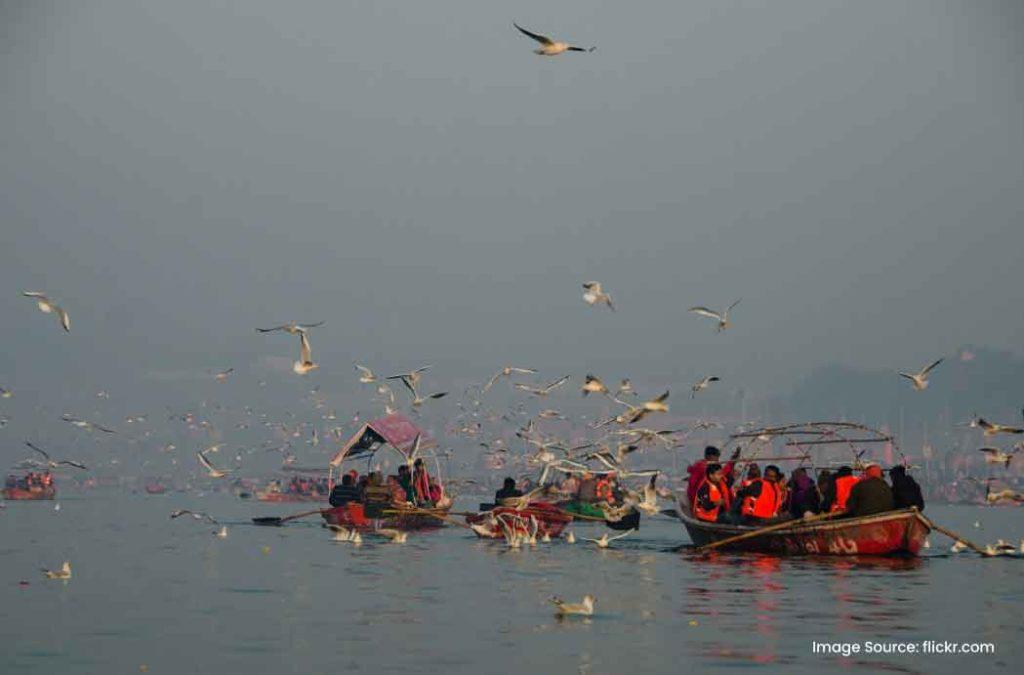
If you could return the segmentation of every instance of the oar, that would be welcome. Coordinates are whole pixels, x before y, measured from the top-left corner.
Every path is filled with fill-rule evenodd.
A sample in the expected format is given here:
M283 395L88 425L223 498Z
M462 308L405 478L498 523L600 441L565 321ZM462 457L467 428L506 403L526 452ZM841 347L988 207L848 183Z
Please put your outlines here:
M939 532L951 538L955 541L962 543L976 552L984 556L991 555L984 549L963 537L953 531L936 524L921 513L915 509L916 516L923 524L931 529Z
M252 518L253 523L257 525L264 525L277 526L289 521L321 513L321 509L317 509L285 517L274 516L264 517L256 517Z
M789 520L769 526L761 528L730 537L707 544L698 548L697 552L705 552L711 550L736 542L759 536L770 532L783 530L800 526L807 523L825 520L841 514L843 512L835 513L829 513L819 514L797 520Z

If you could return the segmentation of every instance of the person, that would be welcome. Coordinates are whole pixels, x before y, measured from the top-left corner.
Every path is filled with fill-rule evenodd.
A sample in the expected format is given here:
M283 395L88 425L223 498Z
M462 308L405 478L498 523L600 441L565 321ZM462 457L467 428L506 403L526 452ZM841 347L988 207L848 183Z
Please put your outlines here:
M604 502L610 505L615 504L613 481L616 479L614 473L609 473L598 478L595 487L595 497L597 502Z
M814 481L808 476L805 468L799 466L793 472L789 483L790 495L789 514L795 518L802 518L806 512L818 513L820 506L818 493Z
M759 464L753 463L748 466L746 476L740 481L734 485L732 490L734 499L737 492L751 484L753 481L762 478Z
M870 464L866 468L862 477L854 483L845 502L844 517L859 517L893 510L894 506L893 491L884 480L881 467L877 464Z
M559 497L566 499L575 499L580 487L580 481L574 474L570 474L559 484Z
M523 493L517 489L515 480L511 477L505 477L502 488L495 492L495 504L501 505L505 499L512 499L522 497Z
M901 465L895 465L889 471L894 500L894 508L898 509L916 507L920 512L924 510L924 500L920 486L915 479L907 474L905 466Z
M592 503L597 500L596 491L597 482L592 473L585 472L582 477L579 488L579 493L578 498L580 502L587 503Z
M687 491L688 498L691 502L691 507L696 495L697 488L705 478L707 465L711 463L720 463L721 452L716 446L706 446L703 459L687 467L688 476ZM731 483L735 462L740 456L741 448L737 447L732 454L730 460L722 466L723 478L727 484Z
M828 505L827 510L833 513L839 513L846 510L847 500L851 491L853 486L858 482L859 478L853 475L851 467L847 466L842 466L837 472L834 479L825 495L824 502Z
M430 476L426 469L422 459L417 459L414 464L412 477L415 496L417 505L421 506L433 504L430 498Z
M746 524L759 524L777 518L781 505L782 494L778 484L780 472L777 466L769 465L765 468L763 478L757 479L745 488L739 491L737 495L740 505L740 513L741 521Z
M360 492L353 481L352 476L348 474L343 474L341 483L333 487L328 500L331 506L337 507L342 506L351 501L360 501Z
M402 464L398 470L398 479L399 485L404 489L404 501L411 503L415 501L415 491L413 485L412 475L407 464Z
M695 517L700 520L710 522L730 522L729 513L731 500L730 491L723 478L723 467L717 463L706 464L705 477L696 490L693 509Z

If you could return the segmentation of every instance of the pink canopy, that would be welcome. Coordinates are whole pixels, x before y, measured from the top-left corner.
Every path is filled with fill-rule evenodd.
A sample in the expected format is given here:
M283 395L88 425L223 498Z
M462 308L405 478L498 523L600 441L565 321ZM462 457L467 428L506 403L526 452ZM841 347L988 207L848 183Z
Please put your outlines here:
M338 467L346 457L357 457L375 452L381 445L386 443L408 458L417 436L421 436L421 448L430 447L425 443L426 435L410 419L398 412L366 423L353 435L330 461L330 467Z

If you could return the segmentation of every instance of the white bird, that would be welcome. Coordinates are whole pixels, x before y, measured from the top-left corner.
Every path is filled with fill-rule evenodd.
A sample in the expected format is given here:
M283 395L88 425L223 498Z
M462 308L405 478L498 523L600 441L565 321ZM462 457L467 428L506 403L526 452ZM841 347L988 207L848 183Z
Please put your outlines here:
M738 299L721 312L717 312L706 307L702 306L694 306L687 311L700 315L717 320L716 332L721 332L727 329L732 325L729 319L729 313L742 299Z
M417 385L422 376L420 374L432 368L432 365L427 365L405 373L396 374L388 377L385 379L392 380L399 379L407 382L413 386Z
M510 377L514 374L536 374L538 370L527 368L522 368L510 366L505 366L495 374L482 389L480 393L485 393L502 377Z
M620 384L617 390L616 395L627 395L625 394L637 395L629 378L627 378L621 380Z
M1007 468L1017 452L1021 449L1018 446L1009 452L1003 452L998 448L988 447L979 448L979 452L985 453L985 462L991 464L1001 464Z
M515 383L515 388L541 397L546 396L552 391L560 386L570 379L570 375L566 375L546 385L540 387L536 387L520 383Z
M343 542L347 542L351 541L353 536L356 532L354 529L350 530L341 526L332 524L327 527L333 531L333 537L334 541Z
M4 398L7 399L13 397L13 392L6 388L0 386L0 398Z
M226 526L222 526L219 530L214 531L213 534L219 538L227 538L228 534L228 530Z
M175 519L184 516L190 516L195 520L205 520L215 525L221 524L216 519L203 512L196 512L184 509L182 509L173 511L170 515L170 519Z
M585 595L580 603L567 603L557 597L551 598L549 601L556 605L557 609L556 614L560 616L575 615L591 616L594 610L595 598L590 595Z
M911 381L911 385L915 391L924 391L929 385L928 376L933 369L943 362L944 358L940 358L916 373L898 372L899 375Z
M640 421L649 414L655 412L669 412L669 406L665 402L671 393L668 390L661 395L653 399L648 400L639 405L634 405L616 398L614 400L620 404L626 406L626 411L610 419L600 423L598 426L603 426L608 423L613 422L624 425L628 425L636 423Z
M950 550L954 553L959 553L966 550L967 546L963 541L958 540L955 541Z
M707 376L692 385L691 390L691 398L694 398L698 392L702 391L708 388L711 383L720 381L720 378L716 376Z
M320 322L311 324L299 324L294 322L266 329L258 328L256 330L261 333L265 333L279 331L283 331L293 335L303 333L309 329L321 326L326 322L321 321Z
M418 407L428 400L434 400L439 399L447 395L448 392L437 392L429 394L425 396L421 396L416 388L415 383L407 378L403 377L400 379L412 395L411 406Z
M224 470L216 468L206 457L203 452L197 452L196 455L199 462L207 471L209 477L217 479L227 476L230 472L230 470Z
M969 426L981 428L984 436L989 437L1002 433L1015 435L1024 434L1024 428L1010 426L991 422L979 417L971 422Z
M365 384L373 383L377 381L377 377L369 368L355 363L355 368L362 373L359 378L359 382Z
M374 532L377 534L385 537L389 539L394 543L405 543L408 538L408 532L389 528L379 528Z
M300 338L300 360L293 363L293 371L297 374L304 375L320 366L312 361L311 353L311 349L307 333L304 329L298 333Z
M70 333L70 320L69 316L65 310L50 300L45 293L32 291L24 291L23 296L32 298L36 301L38 309L42 312L48 314L55 313L65 331Z
M42 567L42 571L47 579L59 579L66 580L72 578L72 573L71 566L69 561L64 561L61 568L58 570L49 570Z
M569 530L564 536L566 543L571 544L576 544L576 538L573 530Z
M619 535L610 537L606 531L599 539L595 539L583 537L584 540L594 543L598 548L605 549L609 547L610 543L618 539L620 539L628 535L631 531L626 531Z
M26 445L36 452L42 455L46 461L46 465L50 468L57 468L61 465L66 465L85 470L87 470L87 467L81 463L69 460L64 460L56 461L52 460L48 453L47 453L30 442L25 441Z
M98 424L66 414L63 414L61 419L79 428L90 430L98 430L110 434L116 433L116 431L112 429L104 427Z
M227 380L228 376L233 372L234 372L234 368L229 368L219 372L215 375L215 379L222 382Z
M592 306L598 303L602 303L608 306L613 311L615 311L611 296L603 291L601 283L596 281L589 281L582 284L585 291L582 297L587 304Z
M568 43L554 41L549 37L526 30L514 22L513 25L522 33L538 42L541 46L533 51L533 53L544 56L555 56L568 51L583 52L593 52L596 47L584 48L572 45Z
M609 389L598 377L592 374L587 374L584 383L581 388L583 396L587 396L591 393L598 393L609 394Z

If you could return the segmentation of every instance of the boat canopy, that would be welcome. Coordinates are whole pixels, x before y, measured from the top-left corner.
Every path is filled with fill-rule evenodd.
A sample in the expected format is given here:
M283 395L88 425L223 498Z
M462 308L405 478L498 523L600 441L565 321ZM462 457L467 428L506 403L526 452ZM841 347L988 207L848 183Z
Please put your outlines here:
M385 417L365 423L359 429L342 447L330 461L330 467L338 467L345 460L373 454L383 446L388 445L401 454L408 460L416 445L417 438L421 439L419 446L422 450L429 447L424 432L420 429L407 417L398 412Z

